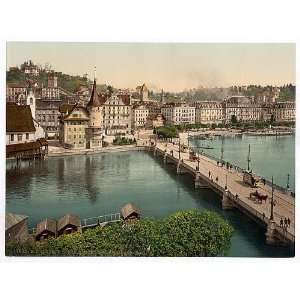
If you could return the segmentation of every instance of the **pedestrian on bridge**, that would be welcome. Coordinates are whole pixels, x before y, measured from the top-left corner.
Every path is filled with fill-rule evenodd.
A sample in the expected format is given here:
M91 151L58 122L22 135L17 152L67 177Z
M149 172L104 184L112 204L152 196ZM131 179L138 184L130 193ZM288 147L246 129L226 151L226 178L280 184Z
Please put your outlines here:
M280 227L283 227L283 219L281 217L280 222Z
M287 219L285 216L284 221L284 226L286 229L287 226L287 222L288 224Z
M290 227L290 224L291 222L289 218L287 220L287 226Z
M216 178L216 182L218 182L218 175Z
M209 179L211 175L211 174L210 170L209 173L208 172L209 175Z

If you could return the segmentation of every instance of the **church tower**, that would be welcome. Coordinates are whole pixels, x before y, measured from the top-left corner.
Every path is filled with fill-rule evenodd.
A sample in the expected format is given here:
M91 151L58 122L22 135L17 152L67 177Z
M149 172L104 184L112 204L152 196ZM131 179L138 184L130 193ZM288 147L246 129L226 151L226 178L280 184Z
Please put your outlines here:
M87 130L86 139L87 137L87 142L86 146L91 149L100 148L102 147L102 132L103 114L102 116L103 104L104 104L102 100L99 96L96 89L96 78L94 78L94 80L90 99L86 107L89 115L89 124Z
M161 99L160 100L161 104L164 104L165 103L164 94L163 88L161 91Z

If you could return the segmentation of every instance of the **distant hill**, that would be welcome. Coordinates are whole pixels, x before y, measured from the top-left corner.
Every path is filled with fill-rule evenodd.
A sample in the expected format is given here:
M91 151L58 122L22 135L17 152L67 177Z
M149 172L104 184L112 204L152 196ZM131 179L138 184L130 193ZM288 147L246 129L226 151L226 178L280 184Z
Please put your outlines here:
M39 75L35 76L26 74L18 68L13 68L6 72L7 83L16 83L25 82L31 80L37 82L41 86L47 86L47 81L49 73L44 70L40 70ZM71 92L74 93L78 90L81 85L88 86L92 83L85 77L81 76L74 76L62 73L63 72L53 72L58 78L58 86Z

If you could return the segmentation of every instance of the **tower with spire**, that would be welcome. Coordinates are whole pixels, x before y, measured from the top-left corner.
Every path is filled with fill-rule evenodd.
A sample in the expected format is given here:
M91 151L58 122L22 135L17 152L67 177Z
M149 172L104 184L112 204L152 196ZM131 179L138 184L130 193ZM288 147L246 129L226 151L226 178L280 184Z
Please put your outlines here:
M103 98L98 95L96 87L97 87L96 80L96 76L94 73L94 80L91 94L90 99L86 107L89 114L89 124L87 130L87 148L101 148L102 146L102 133L103 115L102 110L103 112Z

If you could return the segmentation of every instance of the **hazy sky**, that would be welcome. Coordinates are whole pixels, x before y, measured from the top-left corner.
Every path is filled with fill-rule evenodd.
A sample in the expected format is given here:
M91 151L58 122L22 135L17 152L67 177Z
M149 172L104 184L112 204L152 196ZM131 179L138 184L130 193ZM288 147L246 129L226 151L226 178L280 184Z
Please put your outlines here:
M177 91L202 86L206 87L254 84L265 85L269 84L278 85L289 83L295 84L295 53L296 49L295 44L194 44L185 43L179 44L162 43L81 43L27 42L8 42L7 47L7 67L16 66L27 60L31 59L35 63L43 64L50 63L54 69L68 74L81 75L87 73L89 78L93 78L93 70L95 65L97 69L97 82L110 84L118 88L133 88L145 82L151 89L162 89L172 91Z

